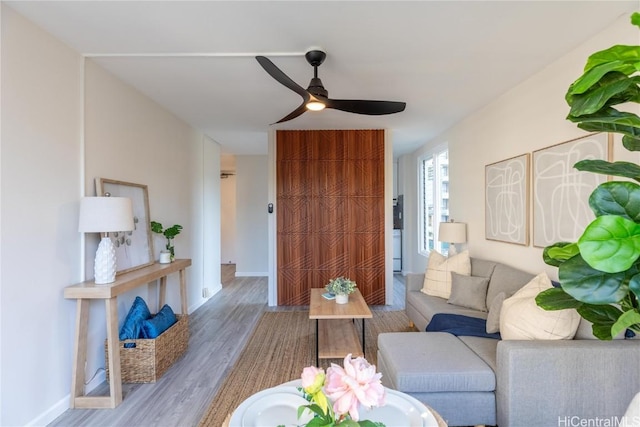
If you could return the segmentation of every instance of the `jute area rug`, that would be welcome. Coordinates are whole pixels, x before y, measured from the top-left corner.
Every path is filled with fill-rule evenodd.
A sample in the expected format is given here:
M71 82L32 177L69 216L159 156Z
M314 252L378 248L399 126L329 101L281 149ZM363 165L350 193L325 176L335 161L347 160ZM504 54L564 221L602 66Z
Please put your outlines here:
M287 312L265 312L259 321L255 330L231 371L199 423L199 427L221 427L228 416L246 398L259 391L299 378L304 367L315 365L315 321L309 320L307 311L289 311ZM403 311L373 311L373 318L366 320L365 332L366 342L365 352L367 361L376 365L377 339L378 333L411 331L408 318ZM341 364L342 360L328 360L320 360L321 367L327 368L331 362ZM356 319L356 324L360 329L361 321Z

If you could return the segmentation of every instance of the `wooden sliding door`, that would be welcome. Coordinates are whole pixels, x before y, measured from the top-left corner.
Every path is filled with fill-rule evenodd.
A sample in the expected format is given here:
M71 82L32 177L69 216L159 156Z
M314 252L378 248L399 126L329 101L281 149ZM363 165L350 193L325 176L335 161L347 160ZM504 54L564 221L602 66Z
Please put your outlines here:
M277 131L276 159L277 189L277 255L278 305L309 305L310 288L322 288L332 277L345 276L355 281L368 304L381 305L385 303L384 172L384 130L318 130L314 131Z

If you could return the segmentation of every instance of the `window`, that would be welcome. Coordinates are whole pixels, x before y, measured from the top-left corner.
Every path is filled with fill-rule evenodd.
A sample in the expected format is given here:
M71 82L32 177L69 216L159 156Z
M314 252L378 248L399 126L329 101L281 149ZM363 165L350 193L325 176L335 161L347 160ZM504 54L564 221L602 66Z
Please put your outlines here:
M432 250L436 250L446 255L448 251L448 244L437 241L438 226L440 222L446 222L449 218L449 188L448 165L448 149L445 145L436 149L418 158L419 178L419 219L420 253L426 255Z

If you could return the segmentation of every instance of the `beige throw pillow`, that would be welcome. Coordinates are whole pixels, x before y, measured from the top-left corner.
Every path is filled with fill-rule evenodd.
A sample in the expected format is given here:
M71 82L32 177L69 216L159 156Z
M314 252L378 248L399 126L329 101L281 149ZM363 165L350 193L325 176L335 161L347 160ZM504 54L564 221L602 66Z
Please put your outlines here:
M451 293L451 271L463 275L469 276L471 272L471 265L468 251L464 251L449 258L445 257L436 251L430 251L422 292L426 294L448 299Z
M511 297L504 300L500 315L500 331L502 339L506 340L565 339L573 339L581 318L575 309L547 311L537 306L534 298L542 291L552 287L551 281L545 273L541 273L533 279Z

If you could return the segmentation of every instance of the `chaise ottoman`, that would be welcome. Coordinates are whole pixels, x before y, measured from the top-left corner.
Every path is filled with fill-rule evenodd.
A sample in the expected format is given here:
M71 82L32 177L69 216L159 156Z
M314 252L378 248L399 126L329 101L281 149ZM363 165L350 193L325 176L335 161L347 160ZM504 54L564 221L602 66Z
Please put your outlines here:
M377 369L383 374L382 383L387 387L409 394L437 411L450 426L487 425L496 425L495 388L496 384L494 371L487 363L456 336L442 332L403 332L401 333L383 333L378 336Z

